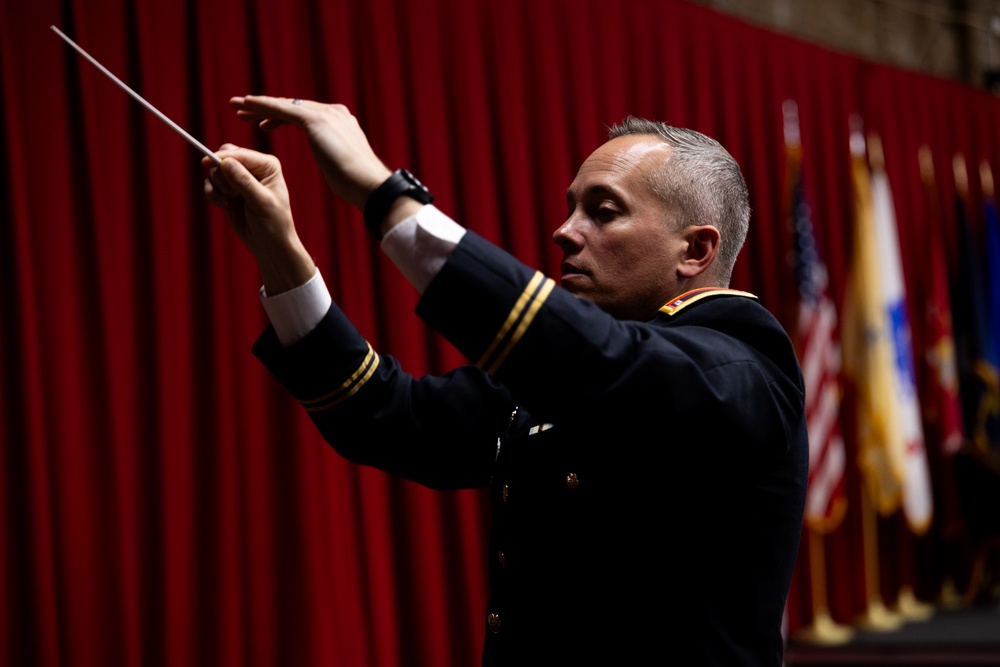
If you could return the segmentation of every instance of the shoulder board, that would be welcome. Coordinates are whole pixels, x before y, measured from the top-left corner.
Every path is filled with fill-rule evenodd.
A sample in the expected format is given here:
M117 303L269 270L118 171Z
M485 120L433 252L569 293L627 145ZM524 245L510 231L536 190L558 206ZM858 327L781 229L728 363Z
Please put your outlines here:
M660 308L659 311L669 315L675 314L684 307L705 298L715 296L738 296L757 299L755 295L747 292L725 288L706 287L692 290L684 293L677 297Z

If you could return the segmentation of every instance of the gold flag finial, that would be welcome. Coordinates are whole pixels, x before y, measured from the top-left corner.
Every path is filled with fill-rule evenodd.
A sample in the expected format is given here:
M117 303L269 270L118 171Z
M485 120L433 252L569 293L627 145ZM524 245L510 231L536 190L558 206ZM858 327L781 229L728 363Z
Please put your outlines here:
M964 155L957 152L953 159L953 167L956 189L962 197L968 196L968 177Z
M875 132L869 132L867 142L869 161L872 169L879 171L884 170L885 164L883 151L880 136Z
M994 197L994 183L991 168L989 162L983 159L980 164L980 177L983 195L987 197Z
M918 159L920 167L921 180L926 184L932 184L934 180L934 169L932 153L928 146L926 144L919 146L918 153Z

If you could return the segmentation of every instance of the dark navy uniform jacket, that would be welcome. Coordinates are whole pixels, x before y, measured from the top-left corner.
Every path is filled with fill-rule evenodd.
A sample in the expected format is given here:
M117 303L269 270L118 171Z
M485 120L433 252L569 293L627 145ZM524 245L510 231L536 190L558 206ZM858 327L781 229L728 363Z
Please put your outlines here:
M483 665L586 665L781 666L781 618L799 541L806 488L808 455L802 376L791 343L775 318L750 295L732 290L695 290L664 306L650 323L618 321L471 232L467 232L418 302L417 313L455 345L472 363L440 376L412 377L390 356L377 354L335 305L306 339L283 349L269 328L254 345L255 353L303 405L328 442L345 458L439 489L491 487L493 509L488 551L491 596L485 618Z

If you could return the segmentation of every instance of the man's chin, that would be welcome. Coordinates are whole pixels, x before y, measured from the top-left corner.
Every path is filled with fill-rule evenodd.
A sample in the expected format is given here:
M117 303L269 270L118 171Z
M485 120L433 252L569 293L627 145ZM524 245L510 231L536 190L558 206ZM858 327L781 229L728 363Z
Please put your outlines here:
M595 302L594 294L592 289L587 289L591 286L584 284L583 280L564 280L561 281L562 287L573 295L586 301Z
M565 290L578 297L582 298L586 298L586 292L579 284L575 284L571 281L567 281L563 280L560 284Z

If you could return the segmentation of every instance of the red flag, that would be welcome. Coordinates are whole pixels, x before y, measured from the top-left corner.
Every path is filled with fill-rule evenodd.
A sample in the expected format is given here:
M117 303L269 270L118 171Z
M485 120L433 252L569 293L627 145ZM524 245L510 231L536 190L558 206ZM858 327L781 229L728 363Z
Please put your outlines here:
M938 532L945 541L954 541L960 538L965 529L965 520L960 503L953 455L960 450L965 440L965 433L959 385L959 376L951 310L950 281L946 259L938 230L938 237L924 244L926 255L923 263L928 269L921 274L925 279L925 322L923 342L923 355L926 369L923 396L923 410L928 435L928 455L935 463L936 480L935 493L939 509ZM936 189L932 154L928 146L921 146L918 153L925 208L934 229L939 230L942 216Z
M804 194L802 178L802 151L794 102L785 102L786 171L785 188L788 199L787 219L792 229L794 241L794 273L799 292L799 303L796 342L804 377L809 444L809 472L805 519L810 528L819 532L829 532L839 525L846 511L846 452L840 426L840 347L837 334L837 310L827 291L827 271L819 252L813 230L810 208Z
M959 392L958 372L950 300L950 283L942 243L927 243L928 254L925 259L927 287L926 296L924 347L927 372L924 414L941 454L949 456L958 451L964 440L963 418ZM925 203L935 225L940 224L940 208L935 190L933 161L928 147L922 146L919 152L921 178L923 183Z

